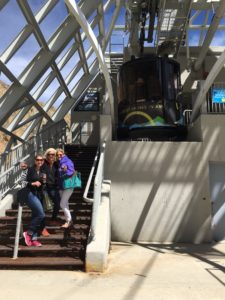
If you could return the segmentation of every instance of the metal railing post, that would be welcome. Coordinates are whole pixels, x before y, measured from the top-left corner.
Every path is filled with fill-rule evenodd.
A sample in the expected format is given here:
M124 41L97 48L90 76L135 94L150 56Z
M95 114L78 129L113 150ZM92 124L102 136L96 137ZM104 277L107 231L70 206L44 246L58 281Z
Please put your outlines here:
M95 239L95 230L97 221L98 213L98 209L100 205L101 201L101 192L102 184L104 177L104 163L105 149L106 143L104 142L101 148L101 152L100 156L97 170L94 183L94 194L93 199L87 197L88 191L90 186L97 161L97 153L88 179L88 180L83 197L84 201L88 202L93 203L92 217L91 222L91 227L90 232L89 241Z
M19 241L20 234L22 226L22 214L23 206L20 204L19 204L17 220L16 233L15 238L14 251L13 255L13 259L17 259L18 257Z
M34 136L30 139L21 144L18 145L12 148L8 151L0 155L0 196L1 194L0 201L4 197L9 190L11 190L15 183L17 183L19 176L21 172L20 168L18 167L20 160L28 160L32 159L37 152L46 150L48 147L48 136L51 131L53 135L58 132L61 137L64 137L65 142L65 122L61 120L61 122L51 125L45 128L36 136ZM58 141L53 140L54 146L58 147Z

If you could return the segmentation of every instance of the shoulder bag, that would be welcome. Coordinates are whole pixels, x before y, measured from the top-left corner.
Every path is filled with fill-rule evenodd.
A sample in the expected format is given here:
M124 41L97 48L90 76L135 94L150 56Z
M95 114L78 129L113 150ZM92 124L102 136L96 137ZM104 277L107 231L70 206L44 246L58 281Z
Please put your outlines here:
M63 180L63 189L77 188L81 188L82 187L81 174L80 172L76 172L70 177L64 177Z

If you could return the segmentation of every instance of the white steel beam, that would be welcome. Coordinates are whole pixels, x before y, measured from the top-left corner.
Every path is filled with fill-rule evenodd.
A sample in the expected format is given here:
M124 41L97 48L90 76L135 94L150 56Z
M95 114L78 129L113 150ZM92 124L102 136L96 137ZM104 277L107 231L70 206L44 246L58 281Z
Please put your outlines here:
M110 26L108 32L106 33L106 37L104 43L105 46L104 47L103 51L104 53L106 48L112 33L114 27L117 19L119 15L120 11L121 8L124 3L124 1L118 0L115 1L116 4L116 8L113 14L111 22L110 21ZM103 9L105 9L105 12L108 8L107 7Z
M77 22L78 22L88 38L95 52L97 58L102 70L105 79L106 85L107 91L108 89L110 103L111 107L111 113L113 127L114 125L114 97L113 92L112 85L109 72L106 63L105 64L103 53L101 48L97 40L91 27L82 11L78 6L74 0L65 0L65 2L69 9L71 14L76 18Z
M84 73L89 73L89 71L86 58L85 52L82 40L81 35L79 31L78 30L75 34L75 39L79 46L78 45L78 50L80 58L83 63L83 67Z
M205 16L203 25L201 26L202 28L201 27L201 32L199 40L199 46L201 46L203 42L205 29L206 26L208 21L209 13L210 12L208 9L205 13Z
M0 58L2 62L6 64L17 51L21 46L29 37L32 33L33 28L32 27L31 25L27 24L21 31L18 35L12 42L8 47L2 54Z
M27 24L21 31L14 40L4 52L0 58L2 62L7 63L14 54L29 37L32 33L33 31L33 27L29 24ZM37 23L41 23L45 17L54 7L59 1L60 0L49 0L39 11L35 16L35 21L36 19ZM1 1L5 2L3 0Z
M225 62L225 49L224 51L216 62L213 66L202 87L201 88L199 93L194 104L192 113L191 118L191 122L193 122L198 114L199 112L199 110L202 104L205 99L207 93L209 89L212 85L215 79L221 70L224 66Z
M29 105L25 107L21 110L18 113L9 125L7 129L12 132L13 131L14 131L16 127L17 127L20 122L26 115L32 107L31 103L30 105Z
M96 78L99 73L98 61L95 61L89 70L90 72L89 74L85 74L71 92L72 96L72 98L66 98L63 103L52 117L55 122L57 122L64 118L64 117L68 112L74 104L78 103L78 102L84 93L91 84Z
M189 24L188 28L192 30L196 30L207 29L211 26L210 25L198 24L200 25L193 24ZM126 28L125 25L116 25L113 30L116 31L125 31ZM220 24L217 29L220 30L225 30L225 25ZM148 24L146 27L145 25L145 30L147 31L149 27ZM157 30L157 26L155 24L154 29L155 30Z
M52 122L51 118L49 116L38 103L33 98L26 90L25 93L24 97L40 111L45 118L51 122ZM19 87L23 88L19 81L17 79L4 64L0 61L0 69L3 68L5 73L6 73L8 77L9 74L9 78L11 78L14 83L17 87ZM0 122L1 126L4 122L2 119Z
M199 30L203 29L208 30L210 27L210 25L191 25L190 24L189 29L194 30ZM217 30L225 30L225 25L221 25L223 24L219 25L218 24Z
M199 10L212 9L212 7L217 8L221 0L215 0L211 1L207 0L194 0L193 2L192 9L195 10ZM177 9L178 3L182 1L182 0L171 0L167 0L166 3L166 9ZM184 1L184 2L187 0L183 0Z
M179 10L178 10L174 24L169 35L169 39L173 37L176 41L176 50L174 56L176 59L180 50L181 44L183 43L186 32L189 22L189 17L191 9L193 2L193 0L187 0L182 2ZM174 28L179 28L180 30L176 33L175 37L172 33L172 32ZM179 19L180 17L180 21Z
M90 71L90 76L84 75L82 78L74 88L71 92L73 98L71 99L66 98L63 103L58 109L54 115L53 118L54 121L58 121L62 119L69 110L81 98L83 94L90 85L95 79L97 76L99 72L98 65L95 61L92 65ZM111 21L110 24L110 29L109 29L105 43L105 49L107 45L110 37L110 35L114 27L116 20L116 16L118 17L119 12L118 5L122 6L123 2L124 1L117 1L116 3L117 5L115 13L114 11L114 16ZM104 6L104 14L108 10L113 3L115 3L115 0L109 0ZM95 18L91 23L91 27L94 28L96 24L97 18ZM82 35L82 39L83 39L83 37L84 32ZM90 54L91 56L91 51Z
M32 121L32 122L26 129L22 136L23 139L26 140L28 139L30 135L37 126L41 124L42 121L42 117L37 118L36 120Z
M28 23L33 26L34 32L34 34L39 44L46 52L50 52L50 50L46 41L34 16L33 15L32 11L29 6L27 2L27 0L17 0L18 3ZM69 97L71 97L70 93L66 84L55 62L56 61L53 61L51 66L59 82L63 88L65 92L65 94Z
M98 24L100 36L100 43L102 48L106 47L105 46L105 40L104 42L105 33L104 18L104 14L103 3L101 3L98 8L97 11L98 17L99 15L99 20Z
M35 18L38 24L39 22L39 25L48 14L55 6L57 3L58 5L59 0L50 0L46 2L39 11L36 15Z
M12 84L5 94L3 95L2 100L0 114L0 120L6 120L11 113L12 110L16 107L27 91L29 92L49 67L53 61L62 51L71 39L74 34L79 27L78 23L74 19L72 16L68 16L48 41L48 46L51 52L52 53L47 53L42 48L28 65L21 74L18 79L23 87L18 89L15 84ZM89 3L85 2L83 3L82 8L84 13L87 17L91 15L92 11L97 8L100 3L100 0L96 0Z
M64 48L72 37L74 33L78 28L78 24L69 15L64 21L61 25L56 31L50 39L49 46L51 53L48 53L42 49L39 52L24 70L18 78L23 88L19 88L13 83L4 95L3 94L0 113L0 120L5 121L11 113L11 112L17 105L24 96L26 92L30 90L34 86L49 67L54 59L55 59Z
M40 97L48 87L55 78L55 73L54 75L53 69L48 75L40 84L37 88L32 94L33 98L36 100L38 100Z
M40 113L36 113L36 114L18 123L18 125L13 129L16 130L29 123L37 118L41 116L41 115Z
M201 11L199 10L197 11L196 11L190 19L189 23L192 24L193 21L200 15Z
M5 127L0 126L0 131L1 131L15 139L21 142L24 142L24 139L13 133L4 128Z
M194 65L194 70L197 71L201 68L202 63L206 55L209 48L211 42L214 36L220 22L224 14L225 10L225 0L222 0L217 8L211 24L209 29L204 40L201 50L197 59Z

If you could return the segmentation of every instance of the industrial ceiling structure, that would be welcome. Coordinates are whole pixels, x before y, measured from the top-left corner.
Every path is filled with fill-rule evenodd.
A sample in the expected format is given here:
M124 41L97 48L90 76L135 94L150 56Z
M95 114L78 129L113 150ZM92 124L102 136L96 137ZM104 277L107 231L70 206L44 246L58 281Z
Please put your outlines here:
M57 122L63 119L101 72L104 76L106 87L112 107L113 98L109 72L104 58L109 49L110 38L115 34L123 35L132 54L139 55L146 45L154 48L156 53L161 54L166 53L178 59L181 48L185 47L188 58L190 49L193 45L193 36L198 37L195 46L201 46L198 57L191 66L187 66L192 72L196 72L201 66L209 47L219 30L225 47L225 24L224 20L225 0L135 0L97 0L93 1L85 0L47 0L43 1L25 0L0 0L0 15L12 15L15 10L21 19L21 28L14 28L13 34L9 36L7 30L7 18L5 18L5 25L0 28L1 38L0 69L1 75L0 79L10 85L0 99L0 130L10 137L6 150L10 149L17 142L24 142L32 135L41 131L44 124ZM35 49L28 54L26 62L19 68L14 68L19 53L28 53L29 47ZM217 69L225 63L224 47L222 47ZM17 134L18 128L25 128L22 135ZM28 117L28 112L33 108L34 113ZM15 116L8 122L13 112ZM55 107L52 114L51 107Z

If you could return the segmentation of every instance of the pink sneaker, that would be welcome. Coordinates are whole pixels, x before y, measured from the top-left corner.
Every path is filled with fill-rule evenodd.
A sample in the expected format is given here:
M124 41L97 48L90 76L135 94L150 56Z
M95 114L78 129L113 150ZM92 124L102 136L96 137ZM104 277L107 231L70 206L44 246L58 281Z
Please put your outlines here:
M32 246L39 247L43 246L42 245L39 241L35 240L32 241Z
M32 243L30 235L26 232L23 232L23 237L24 235L25 242L28 247L32 246Z

